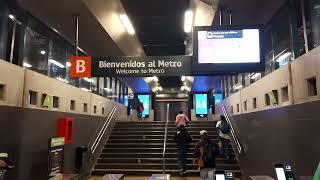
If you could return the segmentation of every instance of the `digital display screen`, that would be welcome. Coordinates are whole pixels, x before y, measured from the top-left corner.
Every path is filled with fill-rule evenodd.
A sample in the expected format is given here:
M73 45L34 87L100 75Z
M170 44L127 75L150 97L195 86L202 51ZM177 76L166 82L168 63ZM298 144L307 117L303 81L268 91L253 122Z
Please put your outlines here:
M123 102L125 106L128 106L128 95L125 95L124 98Z
M223 174L216 174L216 178L214 179L219 180L225 180L225 175Z
M195 102L196 102L195 106L196 115L206 115L208 112L208 105L207 94L195 94Z
M280 167L276 167L275 169L277 177L278 180L286 180L286 178L284 168Z
M148 95L138 95L138 99L143 105L144 110L142 114L143 116L147 116L150 115L150 96Z
M198 31L198 63L202 64L205 63L213 64L220 63L260 63L260 36L259 29L243 29L241 30L224 30L202 31Z
M223 95L221 94L214 94L215 102L215 104L219 104L223 99Z
M264 43L264 25L254 25L252 26L226 26L216 27L202 26L194 27L193 40L193 50L192 73L195 75L212 75L235 74L243 72L253 72L265 70Z

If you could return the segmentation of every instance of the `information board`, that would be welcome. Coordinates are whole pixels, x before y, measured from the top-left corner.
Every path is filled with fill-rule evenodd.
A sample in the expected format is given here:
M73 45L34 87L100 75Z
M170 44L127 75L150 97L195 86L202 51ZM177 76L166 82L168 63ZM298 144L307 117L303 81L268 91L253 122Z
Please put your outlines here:
M48 168L48 173L49 177L55 176L56 175L63 172L63 158L65 139L64 137L56 137L58 138L53 138L49 139L49 149Z

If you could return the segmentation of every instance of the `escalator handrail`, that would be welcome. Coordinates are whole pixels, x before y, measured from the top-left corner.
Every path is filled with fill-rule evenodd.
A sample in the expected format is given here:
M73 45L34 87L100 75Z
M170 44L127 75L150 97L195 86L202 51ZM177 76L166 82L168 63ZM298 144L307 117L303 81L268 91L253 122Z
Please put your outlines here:
M227 112L224 105L222 103L222 109L223 113L226 118L227 121L231 128L230 127L231 134L234 140L237 147L238 153L241 154L242 152L242 147L238 137L237 136L235 132L234 127L230 120Z
M93 154L95 153L95 151L99 144L104 134L110 123L112 118L113 118L115 113L116 113L117 109L117 108L118 107L114 106L111 111L109 115L103 125L99 132L98 136L95 138L94 142L90 148L90 152Z

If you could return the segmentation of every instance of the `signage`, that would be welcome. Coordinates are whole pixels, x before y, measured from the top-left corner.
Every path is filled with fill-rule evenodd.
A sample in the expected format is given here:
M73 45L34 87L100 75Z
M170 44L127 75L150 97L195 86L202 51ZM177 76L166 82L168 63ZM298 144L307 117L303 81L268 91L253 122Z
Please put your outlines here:
M277 100L273 91L269 92L268 94L270 101L270 103L273 105L277 105L277 103L278 105Z
M137 77L154 76L170 76L191 75L191 56L155 56L153 57L72 57L71 60L70 77L129 77L133 76Z
M54 176L62 172L63 170L63 160L64 146L65 138L63 137L59 137L57 138L51 138L49 141L49 151L48 172L49 176Z
M90 77L91 75L91 57L89 56L72 56L70 60L71 65L70 70L70 77Z
M208 113L208 103L207 94L195 94L195 102L196 100L195 107L196 115L207 115Z
M8 158L8 153L0 153L0 158Z
M46 96L43 102L42 107L50 107L53 103L53 96L49 95L46 95Z
M65 137L60 137L56 138L52 138L50 143L50 147L52 147L63 146L65 143Z

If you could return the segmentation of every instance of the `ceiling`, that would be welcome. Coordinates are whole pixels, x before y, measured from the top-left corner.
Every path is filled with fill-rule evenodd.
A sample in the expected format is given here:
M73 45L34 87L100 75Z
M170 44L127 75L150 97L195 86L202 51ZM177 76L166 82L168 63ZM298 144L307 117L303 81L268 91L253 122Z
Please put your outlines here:
M269 1L261 0L220 0L219 7L225 9L225 13L223 15L223 25L229 25L229 11L231 11L232 15L232 21L233 25L243 25L262 24L266 24L279 9L286 1L287 0L267 0ZM215 20L214 21L214 25L217 26L219 25L219 16L216 16Z
M201 1L205 4L212 4L219 2L216 0L114 0L108 0L108 4L103 0L71 0L65 1L61 0L51 1L46 1L46 3L41 3L37 0L20 0L22 6L51 27L56 29L71 42L74 42L74 20L72 15L75 13L80 14L80 47L85 50L88 54L96 56L118 56L138 54L150 56L184 55L186 51L185 41L189 36L183 31L184 14L186 10L190 8L195 1ZM227 25L229 21L227 12L232 11L233 25L259 24L266 24L286 0L271 0L267 1L259 0L220 0L219 7L225 8L224 19L224 24ZM119 32L114 24L120 24L114 14L126 12L131 20L136 32L135 38L128 37L125 33ZM205 77L201 76L194 79L193 91L206 91L217 87L218 77ZM132 87L137 92L143 92L151 90L146 82L143 83L143 78L122 78L122 80ZM181 77L160 77L159 84L164 88L174 88L178 89L182 86ZM215 15L214 26L219 25L219 16ZM137 42L129 42L133 39L140 44L137 49L135 49ZM215 10L213 11L206 14L214 14ZM60 8L62 3L65 8Z
M134 25L137 35L142 44L144 51L147 56L156 56L179 55L185 55L185 48L184 41L186 37L186 34L183 29L184 13L190 6L189 0L130 0L121 0L123 6Z
M185 11L190 8L190 0L134 0L136 1L128 0L121 0L123 6L135 27L136 33L140 41L147 56L162 56L185 55L185 51L186 47L184 43L187 36L183 29L184 15ZM159 84L164 88L180 88L182 86L181 77L159 77Z

